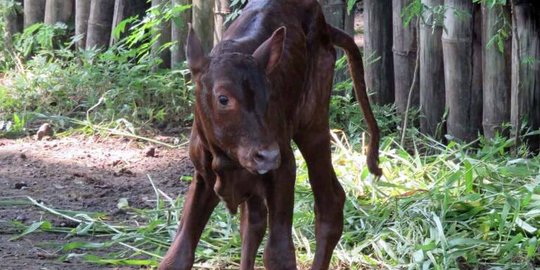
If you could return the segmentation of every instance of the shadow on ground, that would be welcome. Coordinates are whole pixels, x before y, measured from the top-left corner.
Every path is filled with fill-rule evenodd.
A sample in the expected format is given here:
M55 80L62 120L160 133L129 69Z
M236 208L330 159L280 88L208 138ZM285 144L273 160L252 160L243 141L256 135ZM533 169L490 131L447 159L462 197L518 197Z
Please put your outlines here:
M193 169L184 147L173 149L162 147L156 147L155 154L148 153L150 145L130 140L118 138L84 137L80 136L42 141L36 141L31 138L15 140L0 139L0 243L0 259L3 269L104 269L104 267L75 261L67 262L59 261L54 245L74 240L72 238L66 239L64 234L34 233L16 241L7 241L12 237L20 233L13 225L14 221L28 225L44 219L51 221L53 225L71 227L66 220L51 216L37 207L18 203L26 201L30 197L56 209L105 213L110 219L120 221L128 219L127 215L116 206L120 198L125 198L133 208L154 208L154 191L148 178L149 175L157 187L173 198L185 192L187 183L180 180L181 176L192 174ZM159 140L169 140L172 138L160 137Z

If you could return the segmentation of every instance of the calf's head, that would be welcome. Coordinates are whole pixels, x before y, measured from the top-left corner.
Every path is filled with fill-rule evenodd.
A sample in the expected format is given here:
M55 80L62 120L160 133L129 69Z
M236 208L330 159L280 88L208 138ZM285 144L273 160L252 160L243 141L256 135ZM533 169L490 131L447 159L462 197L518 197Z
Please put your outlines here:
M204 56L200 41L190 26L186 49L188 65L191 71L196 87L196 116L201 125L207 139L214 151L219 151L223 153L229 158L239 163L242 167L255 174L263 174L280 166L280 152L275 133L274 117L267 112L272 93L271 88L267 75L278 65L283 51L285 35L285 27L280 28L269 38L258 47L253 54L233 53L217 53L211 56Z

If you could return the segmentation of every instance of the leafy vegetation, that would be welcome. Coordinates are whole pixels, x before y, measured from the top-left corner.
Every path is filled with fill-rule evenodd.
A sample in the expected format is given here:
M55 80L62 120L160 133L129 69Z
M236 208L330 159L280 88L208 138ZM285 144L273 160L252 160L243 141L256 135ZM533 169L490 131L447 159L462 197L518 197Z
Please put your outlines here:
M372 179L364 165L364 156L348 143L342 132L333 131L334 147L333 162L338 176L347 193L345 212L345 230L334 256L332 269L394 269L398 268L417 269L454 269L466 266L499 267L506 269L530 269L539 263L540 193L540 158L525 159L523 155L511 158L504 151L513 144L512 140L500 138L492 142L482 141L478 149L472 151L470 146L451 143L447 147L419 134L410 139L414 149L403 149L393 137L386 137L382 143L381 164L385 175L380 179ZM109 223L103 213L80 213L58 210L29 198L30 202L52 214L77 222L79 226L73 229L53 227L49 221L43 220L23 229L20 237L37 230L81 236L92 236L88 242L72 242L61 247L66 257L83 255L89 262L117 265L156 265L170 242L180 216L182 197L172 198L154 186L149 175L149 184L155 187L154 209L135 209L120 200L118 205L131 215L131 219L140 221L138 226ZM217 269L221 267L237 267L240 251L238 217L229 215L223 206L219 206L207 227L197 250L198 266L203 269ZM308 266L314 255L314 225L313 200L309 185L305 163L297 151L298 173L296 191L293 233L299 264ZM115 245L119 251L106 257L97 257L92 253ZM421 153L420 148L427 150L432 154Z
M332 262L332 269L455 269L467 266L512 269L529 269L540 264L540 248L538 242L540 235L540 156L528 157L525 149L518 149L513 156L508 151L516 142L502 137L489 141L481 139L473 147L453 142L443 145L410 128L406 145L400 145L397 134L400 118L392 107L374 107L384 138L381 145L381 164L385 176L375 180L368 172L364 163L362 134L364 130L359 108L350 94L350 82L344 82L335 88L348 90L332 99L330 116L334 130L333 163L348 198L345 208L345 229ZM24 133L33 121L45 118L66 129L73 127L92 132L104 127L136 133L140 128L185 125L190 121L193 98L187 70L154 71L158 61L148 52L153 36L150 29L155 20L171 19L156 12L149 18L131 19L129 31L125 38L106 51L74 49L74 40L66 37L70 27L63 25L34 25L12 39L14 47L0 59L0 122L0 132ZM64 258L83 256L87 261L98 264L117 265L155 266L168 247L180 218L183 197L174 198L162 192L149 175L148 185L154 186L153 209L136 209L120 198L117 206L126 211L137 224L109 222L105 213L72 212L46 205L33 198L23 201L1 201L0 205L32 204L49 213L44 219L29 226L13 223L22 233L11 240L16 240L36 231L88 237L86 241L76 240L60 247ZM223 267L237 268L240 252L238 217L230 215L222 205L214 213L197 250L197 266L206 270ZM313 200L308 181L306 166L300 154L296 152L298 166L293 233L299 263L306 269L315 254ZM52 215L76 222L77 228L56 227L48 220ZM106 256L97 256L99 250L115 249ZM413 112L410 117L415 120L418 116ZM236 5L242 5L245 1L237 0ZM119 33L127 23L115 30ZM167 44L163 49L175 45Z
M15 123L15 117L22 119L28 124L45 117L64 130L73 126L73 119L86 120L86 125L100 124L122 129L127 125L148 128L168 128L185 125L190 121L192 98L188 72L185 67L169 71L155 70L160 61L150 53L150 45L155 38L150 29L162 20L169 20L175 13L184 11L190 6L179 6L162 13L156 11L141 19L131 18L120 24L114 32L118 38L128 25L132 25L125 37L106 51L94 50L86 50L82 51L75 49L75 43L79 37L68 38L69 27L63 24L50 25L38 24L26 28L24 32L12 37L13 49L9 51L10 59L4 59L0 88L0 121L7 123ZM24 133L24 128L18 129L11 128L8 133ZM168 49L174 44L165 44L162 49Z

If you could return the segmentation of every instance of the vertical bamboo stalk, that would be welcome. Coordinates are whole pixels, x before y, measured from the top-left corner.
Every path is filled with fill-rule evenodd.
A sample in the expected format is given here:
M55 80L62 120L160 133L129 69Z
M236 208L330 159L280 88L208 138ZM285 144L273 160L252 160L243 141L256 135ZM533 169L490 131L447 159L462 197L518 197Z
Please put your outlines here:
M214 21L213 18L213 9L214 5L213 1L203 0L192 0L192 20L194 30L197 34L201 41L202 46L205 53L209 52L213 46Z
M472 92L473 90L475 100L471 101L471 105L477 106L477 109L471 108L472 114L470 119L471 123L470 126L474 133L475 137L480 134L483 134L482 121L483 123L483 90L484 92L483 75L484 71L483 62L482 31L482 26L483 18L481 4L475 4L473 8L473 49L472 60L473 64L472 83Z
M45 10L46 0L24 0L24 27L27 27L34 24L44 22Z
M401 14L403 9L413 1L411 0L393 0L393 58L394 70L395 92L395 102L398 113L404 113L407 107L409 92L412 86L411 101L410 107L419 107L419 88L418 71L414 79L414 73L416 65L417 51L417 29L416 24L413 20L405 27ZM413 80L415 82L412 87Z
M68 23L72 18L73 14L74 4L73 0L46 0L44 23L47 24L52 25L58 22Z
M88 25L88 30L86 44L87 49L98 47L99 48L107 47L110 38L111 28L114 6L114 1L108 0L92 0L90 10Z
M420 82L419 86L420 90L420 96L421 116L420 123L421 131L427 134L434 136L443 134L444 130L438 130L442 133L438 133L437 128L443 119L445 104L445 94L444 75L443 58L441 37L443 29L435 19L435 15L432 12L432 8L443 4L443 0L422 0L422 2L428 9L423 15L423 20L421 20L419 32L420 38Z
M187 32L188 28L187 25L191 20L191 10L187 10L180 14L178 18L173 18L171 25L172 32L171 40L176 43L172 48L171 53L171 68L174 68L182 64L185 60L185 48L187 36ZM182 5L187 5L191 4L191 0L172 0L173 4Z
M520 132L520 125L523 120L527 121L527 128L534 130L540 130L540 3L537 1L520 1L512 0L513 28L512 57L512 84L511 107L511 118L516 134ZM525 140L529 145L530 149L537 153L540 151L540 135L526 137Z
M446 0L445 4L447 8L444 21L445 29L442 36L446 98L446 106L448 109L447 130L448 134L459 140L468 142L474 140L481 129L481 123L482 103L481 72L477 72L481 64L475 62L475 55L481 55L481 50L475 51L474 41L475 37L475 26L480 18L477 14L481 10L475 10L475 5L469 0ZM456 9L467 14L456 13Z
M123 20L127 17L127 12L126 14L128 2L130 0L116 0L115 2L113 14L113 18L111 26L111 34L109 46L111 46L117 42L118 41L114 35L113 33L116 28L120 23Z
M77 43L77 47L81 49L85 49L88 27L88 21L90 13L90 8L91 0L76 0L75 7L75 35L81 35L81 39Z
M214 46L220 41L221 41L223 33L225 32L226 27L225 23L226 19L226 16L231 13L230 12L229 0L215 0L214 13L214 40L213 42Z
M501 52L496 44L488 44L489 40L494 37L500 29L505 18L509 20L509 14L508 10L498 5L492 8L487 7L484 3L482 7L483 13L483 48L484 52L483 69L483 83L484 87L483 98L483 125L484 133L487 138L493 138L497 132L501 132L505 133L508 132L502 129L502 124L510 122L511 79L511 71L510 42L505 42L504 52Z
M365 69L365 79L368 90L374 93L373 101L378 104L389 104L394 102L394 80L393 67L392 44L392 0L364 0L365 24L365 41L364 56L367 62Z

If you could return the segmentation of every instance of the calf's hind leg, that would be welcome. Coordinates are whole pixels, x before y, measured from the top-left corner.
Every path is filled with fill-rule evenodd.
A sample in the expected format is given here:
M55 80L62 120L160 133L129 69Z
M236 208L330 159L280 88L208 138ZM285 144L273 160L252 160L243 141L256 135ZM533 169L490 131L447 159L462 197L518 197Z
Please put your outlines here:
M314 131L306 132L294 139L307 163L310 183L313 191L315 203L316 227L316 251L314 261L312 267L313 270L324 270L328 269L332 253L341 236L343 227L343 209L345 198L344 192L335 174L331 161L330 136L327 128L321 131L313 132Z

